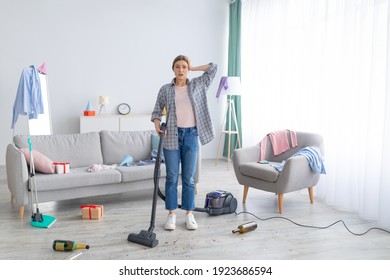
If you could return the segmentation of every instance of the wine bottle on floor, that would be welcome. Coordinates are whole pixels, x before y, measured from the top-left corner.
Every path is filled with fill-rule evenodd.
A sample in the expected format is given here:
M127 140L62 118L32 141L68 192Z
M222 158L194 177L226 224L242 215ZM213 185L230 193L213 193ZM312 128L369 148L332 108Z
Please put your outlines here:
M232 233L238 233L242 234L247 232L255 230L257 228L257 224L253 221L238 226L237 229L232 230Z
M53 250L58 251L72 251L78 249L89 249L90 247L89 245L77 243L73 241L67 240L55 240L53 243Z

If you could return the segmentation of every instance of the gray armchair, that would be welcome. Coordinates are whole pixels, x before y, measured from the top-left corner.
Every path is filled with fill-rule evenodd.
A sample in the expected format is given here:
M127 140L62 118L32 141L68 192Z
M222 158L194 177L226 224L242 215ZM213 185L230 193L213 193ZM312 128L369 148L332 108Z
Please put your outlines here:
M324 145L322 136L316 134L304 132L296 132L298 146L295 147L277 156L273 155L272 146L268 137L266 147L265 158L270 164L262 164L258 163L260 156L260 142L254 146L238 149L233 152L233 161L234 171L239 184L244 186L243 200L245 204L249 187L265 191L274 193L278 195L278 204L280 215L283 211L283 194L307 188L309 193L310 203L313 203L313 188L318 182L320 178L320 173L313 173L306 157L300 155L291 157L304 147L317 147L323 156L324 150ZM281 172L277 171L271 164L281 163L285 159L285 164ZM289 141L291 145L291 137Z

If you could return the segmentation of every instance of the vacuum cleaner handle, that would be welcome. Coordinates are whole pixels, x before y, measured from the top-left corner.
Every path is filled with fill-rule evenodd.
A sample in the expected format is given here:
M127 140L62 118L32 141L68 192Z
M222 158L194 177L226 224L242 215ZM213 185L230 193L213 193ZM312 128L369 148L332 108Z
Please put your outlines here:
M154 186L153 199L151 215L150 226L148 230L141 230L140 234L130 233L128 236L127 240L131 242L139 243L139 244L147 246L152 247L156 246L158 244L158 240L156 238L156 234L153 232L155 227L155 218L157 202L157 195L159 188L158 184L160 175L161 155L162 143L164 136L166 128L166 124L162 122L160 130L161 130L157 154L155 165L154 174Z
M166 123L162 122L164 123L161 123L160 129L161 129L163 135L166 129Z
M154 230L155 226L155 218L157 202L157 197L159 190L160 169L161 165L161 156L162 144L164 137L164 136L166 129L166 124L162 123L160 127L161 131L160 135L159 136L159 142L157 154L154 171L154 193L153 198L152 209L150 225L148 231L151 232Z
M166 129L166 125L165 123L161 123L160 128L161 132L159 136L159 142L157 154L156 160L160 166L161 163L161 160L162 144L164 137Z
M158 181L160 177L161 156L162 148L162 144L164 137L166 129L166 124L162 122L160 128L161 132L159 136L159 142L156 159L154 174L154 181L155 185L158 184Z

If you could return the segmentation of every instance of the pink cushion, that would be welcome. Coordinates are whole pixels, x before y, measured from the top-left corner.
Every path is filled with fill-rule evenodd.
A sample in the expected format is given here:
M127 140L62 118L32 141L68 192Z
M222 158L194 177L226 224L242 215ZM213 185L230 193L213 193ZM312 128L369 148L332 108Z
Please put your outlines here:
M55 168L52 160L51 160L40 152L33 150L33 157L35 170L40 172L43 173L50 174L55 172ZM29 149L20 149L20 150L24 155L28 165L30 162L30 153Z

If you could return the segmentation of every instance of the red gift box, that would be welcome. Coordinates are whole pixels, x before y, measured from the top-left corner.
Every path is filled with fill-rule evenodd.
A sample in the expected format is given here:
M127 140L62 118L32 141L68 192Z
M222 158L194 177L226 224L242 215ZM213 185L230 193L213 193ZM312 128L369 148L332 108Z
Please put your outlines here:
M88 204L87 205L83 205L79 207L82 209L82 218L85 219L93 219L97 220L102 218L103 216L103 207L102 205Z

